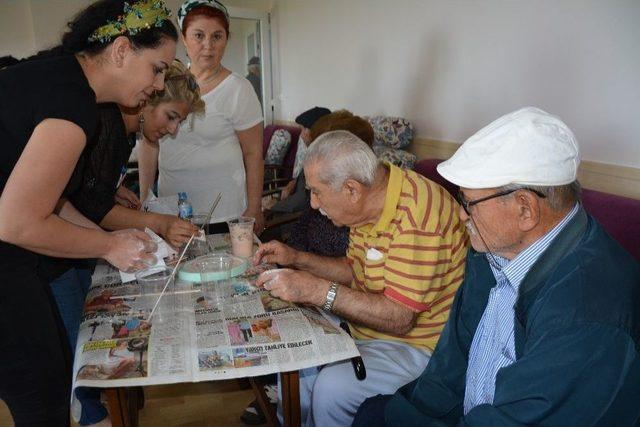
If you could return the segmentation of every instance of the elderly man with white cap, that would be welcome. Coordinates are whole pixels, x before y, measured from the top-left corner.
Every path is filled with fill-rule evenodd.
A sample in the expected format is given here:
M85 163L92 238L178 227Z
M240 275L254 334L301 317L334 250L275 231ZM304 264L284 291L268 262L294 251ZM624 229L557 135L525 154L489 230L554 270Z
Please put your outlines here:
M471 426L524 425L569 426L636 426L640 418L640 265L581 207L576 176L579 163L579 149L573 133L560 119L536 108L524 108L500 118L469 138L450 159L437 167L443 177L460 186L460 218L467 225L473 249L467 255L465 279L456 296L447 325L428 366L420 377L399 389L394 395L379 395L362 403L353 426L467 425Z

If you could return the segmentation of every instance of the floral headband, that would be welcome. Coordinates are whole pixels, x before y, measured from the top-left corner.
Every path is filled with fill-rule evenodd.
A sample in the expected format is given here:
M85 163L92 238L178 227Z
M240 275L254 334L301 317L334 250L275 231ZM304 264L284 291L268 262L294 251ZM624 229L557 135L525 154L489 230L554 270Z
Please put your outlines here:
M216 0L186 0L181 6L177 13L177 21L181 31L184 19L189 12L196 7L201 6L205 6L217 9L223 12L229 22L229 14L226 8L223 4Z
M123 14L118 16L116 21L111 21L95 30L90 36L88 41L93 42L107 42L116 37L123 35L127 35L131 36L152 27L160 27L163 23L171 17L171 11L167 8L162 0L141 0L134 3L125 2L124 7Z

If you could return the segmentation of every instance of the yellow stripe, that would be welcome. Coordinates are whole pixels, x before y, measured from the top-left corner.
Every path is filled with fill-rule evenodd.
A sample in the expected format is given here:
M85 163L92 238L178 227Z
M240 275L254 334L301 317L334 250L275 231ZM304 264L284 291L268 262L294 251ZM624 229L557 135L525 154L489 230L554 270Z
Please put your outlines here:
M465 232L457 214L457 205L448 193L436 184L412 171L403 171L389 164L389 187L381 217L375 225L369 225L352 229L347 255L352 261L352 267L355 279L351 287L361 290L363 282L368 290L379 293L387 287L392 294L387 297L398 303L403 304L414 311L419 307L426 309L418 315L416 323L424 326L415 328L403 336L378 332L355 324L352 332L355 339L390 339L433 350L447 319L454 294L462 281L467 246ZM374 248L383 254L383 260L366 260L366 253L369 248Z

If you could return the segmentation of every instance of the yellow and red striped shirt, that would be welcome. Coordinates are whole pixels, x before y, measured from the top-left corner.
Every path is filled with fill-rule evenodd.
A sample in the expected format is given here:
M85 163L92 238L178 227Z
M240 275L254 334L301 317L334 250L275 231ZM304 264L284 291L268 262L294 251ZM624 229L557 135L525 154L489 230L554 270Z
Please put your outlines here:
M377 223L351 229L347 257L352 266L353 274L352 288L369 293L381 293L386 297L409 308L419 314L414 328L405 335L379 332L360 325L350 324L354 339L385 339L405 342L413 346L434 350L441 332L447 320L454 296L463 279L468 240L464 225L458 218L458 205L450 194L439 185L412 171L402 170L393 165L388 165L390 170L383 212Z

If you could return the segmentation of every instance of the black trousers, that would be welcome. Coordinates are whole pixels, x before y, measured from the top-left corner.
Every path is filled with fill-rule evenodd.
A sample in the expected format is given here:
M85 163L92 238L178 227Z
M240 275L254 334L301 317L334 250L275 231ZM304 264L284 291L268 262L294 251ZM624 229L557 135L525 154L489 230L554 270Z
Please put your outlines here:
M3 258L0 262L0 271L2 275L0 286L0 397L7 404L17 427L26 426L69 426L72 369L71 354L62 322L47 283L38 278L33 264L26 263L21 259Z

